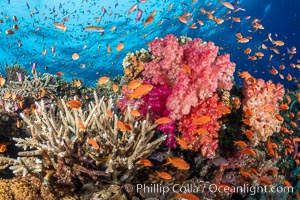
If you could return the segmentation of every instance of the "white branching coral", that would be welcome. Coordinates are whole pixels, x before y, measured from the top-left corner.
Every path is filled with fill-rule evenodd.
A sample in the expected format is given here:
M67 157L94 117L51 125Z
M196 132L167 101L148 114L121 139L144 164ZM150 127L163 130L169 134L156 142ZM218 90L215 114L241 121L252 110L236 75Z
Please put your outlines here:
M157 126L149 124L148 115L145 120L141 118L137 119L130 115L130 107L123 113L114 113L114 105L112 99L105 101L103 97L99 100L95 91L94 96L95 101L90 103L83 108L75 109L68 107L64 100L61 100L61 107L52 104L49 108L45 106L43 101L35 104L37 108L31 118L21 113L21 116L30 129L31 137L27 138L13 138L17 143L16 145L24 149L19 155L18 159L0 157L0 168L5 168L9 166L16 174L21 173L25 175L29 173L41 178L48 183L53 175L60 183L72 184L72 178L76 177L84 183L91 180L96 180L98 176L106 177L106 180L117 181L122 181L128 176L133 173L136 166L135 163L140 159L149 156L166 138L155 136L154 128ZM123 129L120 124L124 125L128 128ZM66 171L70 173L61 173Z

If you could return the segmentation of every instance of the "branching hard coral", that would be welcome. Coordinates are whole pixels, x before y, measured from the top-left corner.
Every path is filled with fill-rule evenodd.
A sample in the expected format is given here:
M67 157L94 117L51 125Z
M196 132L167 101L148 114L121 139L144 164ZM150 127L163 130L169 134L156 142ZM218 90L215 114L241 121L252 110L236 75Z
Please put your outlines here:
M16 64L15 65L9 66L10 65L6 66L5 65L5 69L7 81L13 81L18 82L16 81L20 80L24 79L24 77L28 76L28 72L27 71L22 65Z
M113 103L111 98L106 103L103 98L99 100L96 93L94 93L95 101L86 106L88 110L78 109L70 109L62 99L62 109L58 109L54 104L50 108L46 108L43 102L36 104L37 108L31 118L21 115L30 130L32 137L23 139L21 138L13 138L17 143L16 145L25 149L17 155L19 155L18 159L6 158L4 157L0 158L0 165L2 169L10 166L14 173L24 175L31 174L49 184L54 181L74 188L74 179L80 180L82 184L92 181L96 181L100 177L104 177L108 181L123 181L131 176L136 166L135 164L137 160L148 156L164 141L165 137L155 138L153 129L157 125L150 125L148 119L136 121L129 113L131 108L127 109L125 115L117 116L117 114L112 115Z
M252 133L250 136L248 133L247 137L254 146L258 145L260 141L266 141L275 132L279 132L282 122L282 121L278 119L279 113L279 106L278 101L283 99L283 96L285 91L283 85L279 84L273 84L271 80L266 82L261 79L256 79L251 76L245 79L243 85L243 93L245 97L242 103L243 114L244 118L244 123L249 126Z
M22 80L18 81L12 81L8 82L1 94L6 92L8 91L11 93L16 93L16 95L27 97L27 96L31 96L37 98L41 98L41 93L44 88L46 93L48 89L49 90L54 91L56 88L61 87L60 85L62 82L60 78L54 75L48 74L47 73L40 76L34 76L33 80L31 77L27 76L23 77Z
M18 127L17 125L19 117L17 113L8 112L4 111L0 111L0 143L5 141L2 140L6 137L9 137L13 135L16 136L18 135L19 131L18 132Z
M23 77L21 81L12 81L6 82L5 86L0 90L0 111L13 112L23 109L24 103L25 101L29 102L34 100L38 100L42 98L46 99L52 99L54 95L52 94L59 88L60 88L63 82L56 76L49 74L44 74L40 77L36 76L33 80L30 76Z

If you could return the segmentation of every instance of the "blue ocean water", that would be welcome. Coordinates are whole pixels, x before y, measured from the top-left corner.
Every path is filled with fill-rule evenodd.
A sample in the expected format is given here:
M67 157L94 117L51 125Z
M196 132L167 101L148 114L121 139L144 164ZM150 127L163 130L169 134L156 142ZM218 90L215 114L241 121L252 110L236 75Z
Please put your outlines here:
M0 18L3 22L0 26L0 65L3 71L4 65L20 64L30 70L34 62L38 63L37 68L38 72L56 73L62 71L65 79L79 78L84 80L84 84L93 85L98 78L104 75L114 76L123 74L122 61L126 54L142 48L147 48L147 43L157 37L163 37L167 34L184 35L194 38L202 38L207 41L211 40L221 47L221 53L226 52L231 54L231 60L237 64L237 71L249 71L256 77L271 79L275 82L281 82L287 87L295 85L299 80L299 68L291 68L290 64L299 62L298 52L290 60L286 48L296 47L299 52L300 46L300 19L299 12L300 0L229 0L236 8L241 8L237 12L231 11L216 0L196 0L193 4L192 0L175 1L167 0L157 1L109 0L95 1L97 0L67 1L53 0L49 1L1 0L0 5ZM269 75L269 71L273 65L276 69L281 64L285 65L285 70L278 70L285 78L289 72L294 77L294 81L283 80L278 76ZM276 47L281 53L277 55L269 49L273 45L270 41L266 41L270 32L274 40L284 40L284 46ZM264 52L264 57L256 61L249 60L243 52L248 47L252 49L252 54L259 51ZM198 9L202 7L207 11L213 11L215 17L224 19L224 23L217 25ZM105 30L104 34L84 31L84 27L90 25L100 26ZM244 36L250 36L253 38L247 43L237 43L235 35L238 31ZM140 21L136 22L137 9L128 15L128 11L135 3L143 13ZM261 20L264 29L255 31L250 23L255 18ZM186 12L192 13L187 24L180 22L177 17ZM154 22L146 26L142 25L146 19L155 10ZM53 27L54 22L63 23L68 29L64 32ZM14 24L19 25L19 30L15 30L13 35L4 34L7 29L13 29ZM121 42L125 44L123 51L116 51L115 46ZM78 53L80 58L74 61L71 57L74 52ZM241 22L233 22L232 17L240 17ZM196 29L188 28L194 21L197 25ZM262 42L267 46L268 50L261 50ZM236 72L235 79L239 85L241 81ZM204 21L204 27L197 24L197 20ZM108 54L107 49L108 44L112 47L112 52ZM113 26L117 26L115 31L109 31ZM13 16L17 17L17 21L13 21ZM252 16L246 21L245 16ZM269 62L271 53L273 57Z

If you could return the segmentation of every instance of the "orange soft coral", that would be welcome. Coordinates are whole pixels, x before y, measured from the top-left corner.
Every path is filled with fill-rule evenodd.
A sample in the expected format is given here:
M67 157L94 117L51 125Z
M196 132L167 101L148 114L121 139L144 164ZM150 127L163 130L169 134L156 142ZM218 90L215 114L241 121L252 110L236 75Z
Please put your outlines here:
M196 151L200 150L203 156L210 158L214 158L216 154L216 150L218 146L218 133L220 126L218 119L223 115L222 109L219 109L224 107L224 102L218 102L219 98L217 94L214 94L212 97L202 101L196 107L192 107L190 114L184 115L181 119L179 123L179 130L182 134L182 138L186 141L190 149Z
M244 118L243 122L247 122L246 124L250 126L250 130L251 130L253 134L247 136L250 141L254 146L258 145L260 141L265 141L275 132L279 132L282 122L275 117L279 114L279 108L278 101L282 100L284 93L284 89L283 85L279 84L273 84L271 80L266 82L261 79L256 79L251 76L244 80L243 87L243 93L245 97L242 103L243 114Z

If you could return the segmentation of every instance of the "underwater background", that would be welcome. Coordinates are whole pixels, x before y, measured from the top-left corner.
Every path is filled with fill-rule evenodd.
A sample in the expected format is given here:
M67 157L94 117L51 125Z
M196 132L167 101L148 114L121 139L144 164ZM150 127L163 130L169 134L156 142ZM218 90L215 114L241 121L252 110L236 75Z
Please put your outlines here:
M132 51L147 47L146 43L157 37L163 37L168 34L173 34L177 36L185 35L194 38L201 38L205 41L213 41L217 45L221 47L223 51L231 54L231 58L237 65L239 70L247 70L260 77L272 78L276 82L280 81L279 77L270 77L268 71L272 66L287 65L296 62L296 56L291 60L287 59L286 48L299 47L298 34L300 30L298 11L300 1L294 0L283 0L245 1L244 0L231 2L245 9L226 15L228 8L221 6L218 1L197 1L193 4L189 1L174 2L170 1L148 1L137 5L143 12L140 20L136 22L137 10L128 14L129 8L137 1L77 1L25 2L13 1L9 2L1 1L1 14L4 22L1 26L1 66L9 65L17 63L21 64L28 69L32 68L32 63L37 62L39 71L53 73L61 71L65 74L65 78L77 77L84 79L86 84L91 84L102 75L116 76L123 74L122 61L128 51ZM267 50L263 59L254 62L248 59L248 55L243 54L243 50L248 47L256 51L270 33L277 34L279 39L284 40L285 45L279 48L280 54L274 56L270 64L269 59L270 54L276 54ZM224 23L215 26L216 22L209 19L199 10L202 6L208 10L215 10L214 16L225 19ZM99 33L84 32L84 27L89 25L96 25L102 27L105 31L102 37ZM238 32L252 37L249 43L243 44L237 43L235 35ZM248 31L254 30L250 22L255 18L260 19L264 29L253 32ZM192 15L187 25L179 21L177 16L189 11ZM67 17L63 23L67 28L66 32L53 28L53 22L60 22ZM154 9L156 13L152 24L143 27L144 22ZM12 29L13 24L17 24L19 28L14 35L4 35L6 29ZM299 69L292 69L288 67L282 74L286 75L289 71L296 76L299 75ZM204 26L197 25L196 29L187 27L198 20L203 20ZM121 42L125 44L124 49L119 52L115 52L116 45ZM80 55L80 59L73 61L71 55L76 52ZM239 17L241 22L235 22L229 17ZM108 43L113 49L112 53L107 52ZM18 21L14 22L11 16L18 16ZM250 20L245 20L245 16L251 16ZM291 85L287 80L282 80L286 84ZM109 31L113 26L117 28L113 31ZM55 53L51 52L53 46ZM46 50L46 55L41 54ZM239 83L241 82L235 77Z
M186 199L300 199L300 156L298 144L300 140L300 61L299 57L300 39L299 0L185 0L179 1L129 0L27 1L1 0L0 5L0 191L0 200L23 199ZM293 190L272 192L268 189L273 187L279 189L288 188ZM248 191L250 186L257 187L263 186L265 190ZM240 191L236 191L236 187L247 187Z

